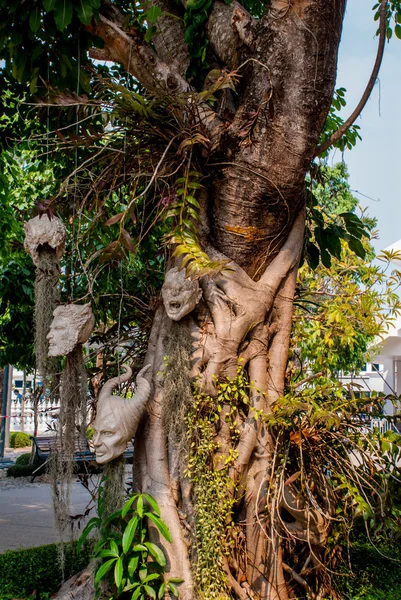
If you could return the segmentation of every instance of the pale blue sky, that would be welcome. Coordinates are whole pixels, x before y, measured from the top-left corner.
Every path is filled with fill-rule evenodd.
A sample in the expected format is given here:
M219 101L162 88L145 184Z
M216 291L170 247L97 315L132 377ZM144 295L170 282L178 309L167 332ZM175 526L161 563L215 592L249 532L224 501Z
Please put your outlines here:
M362 206L368 207L369 215L377 217L380 238L375 244L376 252L401 239L401 61L401 41L394 36L387 45L379 78L370 99L357 123L361 128L362 139L352 151L345 152L344 158L349 167L351 188L372 198L372 200L355 193ZM377 23L373 22L373 0L349 0L344 26L342 42L340 49L337 87L342 86L347 89L347 106L342 112L346 118L359 101L371 73L377 50L377 38L375 34ZM338 150L331 159L337 162L342 159Z

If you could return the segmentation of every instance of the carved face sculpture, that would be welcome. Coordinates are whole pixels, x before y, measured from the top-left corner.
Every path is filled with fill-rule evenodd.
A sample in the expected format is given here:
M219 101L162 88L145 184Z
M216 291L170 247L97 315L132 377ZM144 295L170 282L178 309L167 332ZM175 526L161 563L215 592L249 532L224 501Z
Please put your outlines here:
M134 437L142 415L150 394L150 386L144 375L151 366L147 365L139 372L136 380L137 386L134 396L129 399L113 395L112 392L118 383L129 380L132 374L130 366L125 366L126 372L121 376L108 380L103 386L99 396L96 418L93 423L94 433L92 440L96 455L96 463L103 464L108 462L123 454L129 441Z
M193 310L201 298L202 294L198 281L189 279L185 277L185 270L181 271L175 267L167 272L162 289L162 297L166 312L169 318L175 321L179 321Z
M35 265L39 267L39 255L38 248L46 244L55 250L56 255L59 259L63 255L65 244L66 231L62 222L56 216L51 219L46 215L41 215L30 220L24 225L25 233L25 237L24 246L26 251L30 254Z
M94 325L94 317L89 304L85 305L70 305L58 306L53 313L53 320L47 337L49 344L49 348L48 355L55 357L69 354L77 344L82 344L87 341Z
M104 464L122 455L125 450L130 437L127 437L127 433L121 418L119 418L111 408L111 403L108 403L99 408L95 421L93 425L95 431L92 440L92 444L95 450L96 456L96 462L99 464Z

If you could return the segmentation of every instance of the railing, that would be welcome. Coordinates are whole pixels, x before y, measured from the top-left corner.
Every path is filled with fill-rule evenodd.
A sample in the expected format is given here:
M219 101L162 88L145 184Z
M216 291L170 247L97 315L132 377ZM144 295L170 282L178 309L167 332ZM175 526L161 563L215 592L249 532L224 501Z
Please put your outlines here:
M34 434L34 400L28 397L24 401L24 409L22 406L22 399L12 399L11 403L10 426L11 431L24 431L29 434ZM40 399L37 407L38 423L38 432L40 433L48 430L58 413L59 409L59 405L55 400L44 397L45 398ZM24 422L24 426L22 428L22 421ZM22 415L22 408L24 413Z

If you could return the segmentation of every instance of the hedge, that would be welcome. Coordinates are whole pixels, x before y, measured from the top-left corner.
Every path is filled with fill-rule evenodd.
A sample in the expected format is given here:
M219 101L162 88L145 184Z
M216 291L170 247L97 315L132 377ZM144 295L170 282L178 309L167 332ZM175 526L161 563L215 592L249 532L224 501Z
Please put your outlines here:
M38 547L20 550L13 550L0 554L0 600L5 600L9 598L17 598L22 600L35 594L35 600L46 600L50 594L56 592L62 584L62 573L59 561L58 544L51 544ZM80 553L76 554L76 542L65 544L65 569L64 576L65 580L86 567L90 561L91 551L90 543L84 546Z

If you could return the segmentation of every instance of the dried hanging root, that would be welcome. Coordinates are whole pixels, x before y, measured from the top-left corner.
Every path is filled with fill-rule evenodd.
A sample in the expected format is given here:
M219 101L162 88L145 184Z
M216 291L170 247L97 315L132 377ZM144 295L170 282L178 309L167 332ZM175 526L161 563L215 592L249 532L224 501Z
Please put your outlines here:
M58 286L59 274L59 260L54 249L47 245L43 245L38 248L38 264L36 269L35 282L35 309L34 313L35 327L35 340L36 366L43 379L45 385L48 381L52 373L54 373L56 364L55 359L48 357L48 342L47 337L53 317L53 311L56 306L59 299L59 290Z
M77 437L83 450L86 446L87 410L87 374L81 345L79 343L71 353L67 355L61 383L61 398L59 424L57 435L57 442L58 452L55 452L52 458L50 470L53 490L53 501L56 521L60 542L60 560L63 571L64 559L63 545L72 533L72 528L69 532L71 497L71 484L74 467L73 457Z

